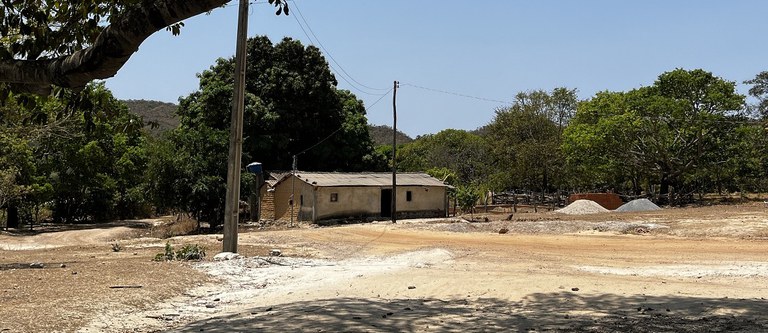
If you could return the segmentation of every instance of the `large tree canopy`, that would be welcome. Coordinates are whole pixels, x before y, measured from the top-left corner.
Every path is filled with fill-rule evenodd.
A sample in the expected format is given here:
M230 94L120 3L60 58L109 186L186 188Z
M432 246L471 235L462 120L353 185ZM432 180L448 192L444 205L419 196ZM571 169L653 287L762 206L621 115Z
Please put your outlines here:
M639 190L640 182L660 185L660 194L666 194L670 185L690 190L704 179L704 171L721 166L734 158L731 147L738 141L735 130L744 119L739 112L743 110L745 97L736 93L734 83L722 79L702 70L677 70L661 74L653 86L636 89L625 93L600 92L591 100L581 103L575 117L565 133L564 148L573 167L577 168L583 182L621 189L623 182L631 181L635 190ZM708 170L716 173L723 170Z
M494 175L495 187L502 189L527 189L543 191L550 191L562 184L561 170L563 165L560 150L560 141L562 130L569 122L575 111L577 98L575 89L557 88L549 92L541 90L518 93L512 106L497 110L494 119L485 129L493 153L498 160L498 164L504 167L498 169Z
M155 32L169 27L174 33L178 33L181 21L224 5L231 0L97 0L75 1L52 0L40 1L19 1L3 0L0 9L0 83L8 83L13 90L49 94L52 85L68 88L81 89L91 80L113 77L146 39ZM270 0L278 9L278 13L288 13L288 8L285 0Z
M256 161L261 162L266 170L289 170L292 166L292 155L298 155L298 168L305 170L338 171L362 171L374 165L373 145L369 136L363 103L348 91L336 89L336 81L319 49L313 46L305 47L298 41L287 38L274 45L267 37L255 37L248 40L243 150L242 165ZM178 208L194 212L203 220L217 224L223 217L226 164L230 122L230 103L233 94L234 58L222 59L200 75L200 89L180 100L179 114L182 122L173 135L175 156L184 156L180 159L170 155L164 157L168 162L157 164L179 166L162 169L155 182L177 186L178 190L169 197L179 198Z

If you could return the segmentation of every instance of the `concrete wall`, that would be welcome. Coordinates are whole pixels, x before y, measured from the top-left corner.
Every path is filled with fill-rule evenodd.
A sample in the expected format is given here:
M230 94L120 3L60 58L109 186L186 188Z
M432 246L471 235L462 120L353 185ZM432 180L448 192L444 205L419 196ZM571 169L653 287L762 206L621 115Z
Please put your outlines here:
M352 217L381 217L381 191L390 187L321 187L316 190L316 205L315 220ZM444 187L409 186L398 186L397 197L397 217L445 217L446 193ZM331 193L337 193L338 201L331 202ZM412 201L407 201L407 195L410 190Z
M332 219L381 217L381 189L391 189L391 187L315 187L296 178L292 186L292 181L290 177L275 185L274 192L266 192L269 187L265 185L261 188L262 208L262 217L286 221L291 219L290 195L295 191L294 221L316 221ZM397 201L397 218L440 217L446 216L446 209L447 200L445 187L419 186L398 186ZM331 193L336 193L338 198L336 202L331 201ZM407 201L407 194L410 190L412 201Z

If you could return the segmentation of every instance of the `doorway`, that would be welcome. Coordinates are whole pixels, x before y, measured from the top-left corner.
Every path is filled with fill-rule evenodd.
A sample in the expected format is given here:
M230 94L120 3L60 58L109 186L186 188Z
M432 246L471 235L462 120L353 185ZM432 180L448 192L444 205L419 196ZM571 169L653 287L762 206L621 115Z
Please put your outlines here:
M381 217L391 217L392 213L391 207L392 205L392 190L390 189L382 189L381 192Z

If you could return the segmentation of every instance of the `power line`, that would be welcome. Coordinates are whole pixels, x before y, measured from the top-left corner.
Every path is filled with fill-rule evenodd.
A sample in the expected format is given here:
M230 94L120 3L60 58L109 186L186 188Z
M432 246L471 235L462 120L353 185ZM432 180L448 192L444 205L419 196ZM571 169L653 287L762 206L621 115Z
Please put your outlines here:
M325 48L305 18L300 10L296 1L292 1L294 8L301 18L305 24L307 28L315 39L320 47L329 57L341 70L345 74L353 81L363 87L367 88L367 89L383 91L391 89L392 88L374 88L366 85L354 79L354 77L347 72L339 62L337 62L330 52Z
M344 81L356 90L364 94L379 96L385 95L380 93L374 93L367 91L360 87L364 87L373 90L388 90L385 88L372 88L360 83L347 73L343 68L323 46L301 13L295 1L292 1L294 7L299 14L306 25L306 29L299 19L297 15L293 16L295 20L311 44L317 44L340 69L340 71L336 71ZM313 39L307 31L308 29L315 38ZM335 67L329 63L330 67L335 70Z
M459 93L453 92L432 88L425 87L413 84L405 83L401 83L402 86L408 86L429 91L441 93L451 95L467 98L490 102L505 104L509 104L510 105L515 103L507 101L486 98L480 97Z
M296 156L300 155L316 147L329 139L344 128L344 127L343 123L341 126L326 137L323 139L319 141L310 147L294 155ZM366 108L366 112L380 101L389 94L392 90L391 88L390 90L385 93L377 100Z

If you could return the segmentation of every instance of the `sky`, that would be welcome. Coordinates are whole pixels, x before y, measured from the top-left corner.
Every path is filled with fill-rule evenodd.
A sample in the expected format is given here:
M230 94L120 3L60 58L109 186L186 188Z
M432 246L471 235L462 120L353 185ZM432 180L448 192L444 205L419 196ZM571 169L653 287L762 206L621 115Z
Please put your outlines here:
M392 126L392 89L394 80L401 82L397 94L397 128L412 137L437 132L448 128L472 130L491 122L497 109L509 104L517 92L562 87L578 89L579 99L587 99L600 91L624 91L652 84L661 73L679 68L691 70L701 68L727 80L737 82L739 93L746 94L749 87L741 83L762 71L768 71L766 33L768 29L768 0L648 0L638 1L598 0L484 0L480 1L458 0L290 0L290 16L275 16L275 9L263 0L250 5L248 36L266 35L275 43L287 36L320 47L339 81L338 88L350 90L366 104L369 123ZM105 81L117 98L157 100L174 103L198 88L197 74L209 68L219 57L230 58L235 52L238 1L188 20L178 37L164 30L152 35L114 77Z

